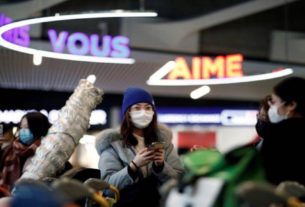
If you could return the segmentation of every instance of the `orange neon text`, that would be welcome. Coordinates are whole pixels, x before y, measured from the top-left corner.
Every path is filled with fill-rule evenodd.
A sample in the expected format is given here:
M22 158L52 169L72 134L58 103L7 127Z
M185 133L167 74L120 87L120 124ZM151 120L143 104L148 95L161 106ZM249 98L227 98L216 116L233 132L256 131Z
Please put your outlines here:
M219 78L238 77L243 76L243 68L242 70L243 56L240 54L233 54L235 55L219 56L214 58L208 57L192 57L192 64L190 68L187 63L184 57L177 57L175 61L177 66L168 74L167 79L202 79Z

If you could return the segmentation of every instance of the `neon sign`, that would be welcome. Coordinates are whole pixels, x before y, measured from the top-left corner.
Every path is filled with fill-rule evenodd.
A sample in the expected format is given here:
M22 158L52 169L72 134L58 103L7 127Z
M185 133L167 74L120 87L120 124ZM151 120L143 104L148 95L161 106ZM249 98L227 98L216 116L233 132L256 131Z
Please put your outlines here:
M66 31L62 31L57 34L55 30L51 29L48 32L49 38L51 42L54 52L63 53L66 47L69 53L76 55L84 55L91 54L92 56L103 57L128 58L130 54L130 50L128 46L129 40L127 37L122 36L118 36L112 37L108 35L103 36L101 42L99 35L93 34L89 36L83 33L78 32L70 34Z
M169 61L149 77L147 81L147 85L170 86L197 86L224 84L229 84L250 82L267 80L281 77L289 75L293 73L293 69L289 68L279 68L270 72L260 74L250 75L244 75L242 64L243 64L243 56L240 54L233 54L235 55L218 56L213 59L209 57L192 57L191 67L189 67L185 58L181 57L177 57L175 61Z
M218 56L213 60L213 59L209 57L192 57L192 66L190 69L184 57L177 57L175 63L176 61L176 67L168 74L167 78L171 80L176 79L202 79L219 78L238 77L243 76L243 72L242 67L243 56L239 54L234 54L236 55Z
M3 38L3 34L4 34L10 30L25 26L43 23L50 22L62 21L83 19L104 18L110 18L133 17L154 17L158 14L154 12L135 12L129 11L116 10L112 11L93 13L75 14L67 15L59 15L29 19L11 23L0 27L0 45L6 48L35 56L39 56L40 59L44 57L67 60L89 62L105 63L128 64L132 64L136 61L131 58L104 57L79 55L60 53L37 49L25 47L15 44ZM119 48L116 48L112 55L117 55L119 56L123 54L122 49L116 50ZM86 46L84 50L76 50L83 54L86 48ZM117 44L121 45L122 42L116 43L116 39L113 44Z
M30 37L29 33L30 27L28 26L23 26L21 27L17 27L4 33L3 36L4 39L12 43L22 46L29 46L30 42ZM0 27L4 25L8 24L12 22L12 20L11 18L4 15L5 14L0 13Z

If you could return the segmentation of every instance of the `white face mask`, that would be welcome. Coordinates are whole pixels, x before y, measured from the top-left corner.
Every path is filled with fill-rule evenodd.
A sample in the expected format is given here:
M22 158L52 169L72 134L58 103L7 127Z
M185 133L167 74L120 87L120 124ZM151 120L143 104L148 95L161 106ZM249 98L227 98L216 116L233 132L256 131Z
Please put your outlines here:
M268 113L269 119L271 123L277 123L283 120L287 119L287 115L279 115L278 112L278 106L274 105L271 105L268 111Z
M140 129L142 129L148 126L151 122L153 118L154 112L155 111L138 110L140 111L131 111L130 114L131 120L134 126Z

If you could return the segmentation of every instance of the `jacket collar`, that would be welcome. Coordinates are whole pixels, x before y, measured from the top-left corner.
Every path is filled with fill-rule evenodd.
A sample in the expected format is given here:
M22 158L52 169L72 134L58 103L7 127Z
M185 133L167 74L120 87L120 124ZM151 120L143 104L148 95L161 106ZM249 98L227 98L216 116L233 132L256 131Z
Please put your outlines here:
M122 138L120 134L120 129L118 128L110 128L112 129L108 129L104 130L97 135L96 138L95 146L98 153L99 154L100 154L106 149L114 142L117 141L122 140ZM159 141L165 142L164 143L166 148L170 145L172 137L172 133L171 129L167 126L163 124L158 124L157 134L158 136Z

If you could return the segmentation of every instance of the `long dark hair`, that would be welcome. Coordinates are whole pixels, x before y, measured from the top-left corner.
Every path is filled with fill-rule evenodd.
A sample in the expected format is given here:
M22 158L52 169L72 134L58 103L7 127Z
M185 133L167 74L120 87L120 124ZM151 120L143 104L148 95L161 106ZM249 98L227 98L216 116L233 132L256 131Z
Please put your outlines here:
M22 121L25 117L27 120L29 129L33 134L34 138L37 139L42 137L46 135L51 125L50 124L47 117L43 114L39 112L30 112L26 114L21 118ZM20 123L21 125L21 122Z
M128 109L124 115L124 117L121 126L121 133L123 140L124 145L130 147L130 146L134 146L138 143L136 139L132 134L133 131L135 127L134 126L131 121L129 114L130 109ZM146 146L152 143L153 142L158 140L157 133L157 112L156 114L155 108L153 108L154 112L153 118L151 122L147 127L143 129L144 134L144 138L145 144Z
M305 79L298 77L292 77L285 79L276 85L273 89L274 93L278 96L287 104L293 101L295 101L297 104L295 111L299 113L303 116L305 116L305 97L302 91L302 90L305 86Z

